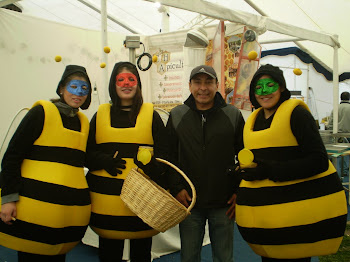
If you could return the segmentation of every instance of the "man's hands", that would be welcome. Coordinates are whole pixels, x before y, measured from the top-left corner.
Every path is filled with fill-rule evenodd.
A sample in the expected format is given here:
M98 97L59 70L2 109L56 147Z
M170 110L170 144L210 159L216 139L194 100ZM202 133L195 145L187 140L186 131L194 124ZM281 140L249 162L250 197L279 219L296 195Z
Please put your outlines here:
M9 225L12 225L12 222L10 221L14 221L17 215L16 202L8 202L10 203L3 204L1 207L1 214L0 212L1 219L3 222Z
M235 213L236 199L237 195L235 194L233 194L227 203L230 205L229 209L227 210L226 215L230 217L228 218L231 219L231 220L235 218Z
M185 189L183 189L176 195L176 199L183 205L187 208L189 207L189 202L193 201L192 200L192 199L188 193Z

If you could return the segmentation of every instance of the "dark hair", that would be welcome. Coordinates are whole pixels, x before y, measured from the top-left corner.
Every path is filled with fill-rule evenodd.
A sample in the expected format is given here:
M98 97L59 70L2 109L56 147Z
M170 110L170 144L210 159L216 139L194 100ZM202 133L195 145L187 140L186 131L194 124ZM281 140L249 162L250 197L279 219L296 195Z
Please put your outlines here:
M341 95L341 100L346 101L350 100L350 93L348 92L342 92Z
M139 113L141 107L143 103L143 99L142 95L141 88L142 87L139 75L136 66L128 62L125 62L118 67L115 72L116 77L119 73L125 69L129 71L136 76L138 81L137 86L136 92L134 97L131 109L129 116L131 123L136 124L136 120ZM121 109L121 100L117 94L116 93L115 102L112 98L113 106L114 107L115 107L116 112L119 113ZM114 81L115 83L115 78Z
M60 82L58 87L58 91L61 92L61 89L65 87L74 77L80 77L84 78L86 82L89 82L89 79L86 78L86 74L85 74L81 72L77 72L72 74L71 74L65 78ZM60 92L59 94L60 98L53 98L49 100L54 103L55 103L60 101L64 103L67 103L64 101L63 94L62 96ZM90 88L91 90L91 87Z

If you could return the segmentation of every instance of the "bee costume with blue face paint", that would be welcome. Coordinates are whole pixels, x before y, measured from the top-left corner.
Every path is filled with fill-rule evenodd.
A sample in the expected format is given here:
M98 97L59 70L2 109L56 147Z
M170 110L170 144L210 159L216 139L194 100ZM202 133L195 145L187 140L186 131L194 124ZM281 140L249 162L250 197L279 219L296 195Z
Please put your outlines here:
M60 261L64 261L66 253L76 246L84 235L90 218L91 208L89 192L83 167L89 128L88 118L82 113L78 112L78 108L70 105L76 105L83 109L87 109L90 103L90 81L84 67L73 65L67 66L57 90L61 98L51 102L41 100L36 102L24 118L15 133L3 158L1 178L1 199L2 203L0 229L0 244L6 247L17 250L19 261L38 261L47 256L49 260L56 258ZM67 87L74 80L73 89L79 80L86 90L83 94L71 94ZM6 210L15 204L15 209L9 214ZM6 224L2 221L13 224Z
M345 194L335 169L329 160L314 120L306 104L300 100L289 99L290 93L286 88L282 71L278 68L270 65L265 65L258 70L253 78L251 85L250 96L252 103L257 109L249 117L244 128L244 147L253 151L256 168L246 168L242 173L243 179L237 196L236 219L239 230L254 252L263 257L261 261L270 261L269 258L311 261L309 257L336 253L342 240L346 223L347 211ZM255 90L263 87L256 84L263 76L271 80L265 80L259 83L263 85L274 81L278 83L280 90L272 88L273 84L263 90ZM272 106L268 104L280 91L280 96L277 102ZM273 113L269 117L265 117L269 112Z

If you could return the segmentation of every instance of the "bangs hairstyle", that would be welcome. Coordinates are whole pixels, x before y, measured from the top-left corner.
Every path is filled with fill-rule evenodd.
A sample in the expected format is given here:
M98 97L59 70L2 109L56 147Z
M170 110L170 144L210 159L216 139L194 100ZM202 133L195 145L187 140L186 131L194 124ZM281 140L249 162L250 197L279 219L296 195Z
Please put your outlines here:
M139 113L141 107L143 103L143 99L141 89L141 81L137 69L133 64L129 63L125 63L119 67L118 68L116 72L116 76L122 71L125 69L136 76L137 80L138 80L136 92L134 97L131 109L129 116L131 123L136 124L136 120ZM121 109L121 100L118 95L116 95L115 108L116 112L119 113Z

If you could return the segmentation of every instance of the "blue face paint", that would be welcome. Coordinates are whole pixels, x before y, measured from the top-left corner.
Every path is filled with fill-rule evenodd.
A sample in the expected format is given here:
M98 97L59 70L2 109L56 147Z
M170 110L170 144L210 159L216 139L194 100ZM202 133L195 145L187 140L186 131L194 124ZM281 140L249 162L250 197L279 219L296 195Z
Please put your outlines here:
M88 83L84 81L80 80L71 80L67 85L66 89L67 89L68 92L74 95L81 96L85 96L89 94L89 92L90 88Z

